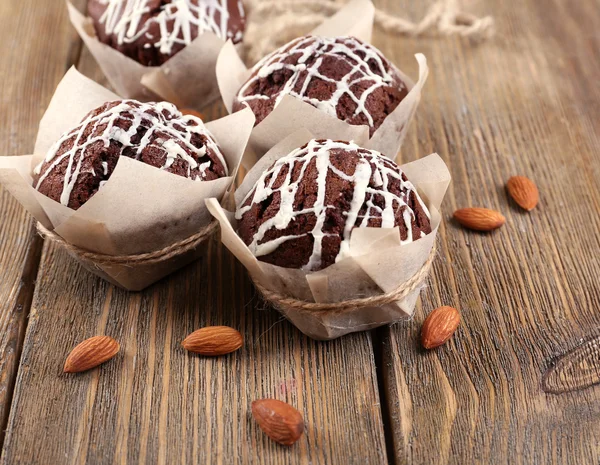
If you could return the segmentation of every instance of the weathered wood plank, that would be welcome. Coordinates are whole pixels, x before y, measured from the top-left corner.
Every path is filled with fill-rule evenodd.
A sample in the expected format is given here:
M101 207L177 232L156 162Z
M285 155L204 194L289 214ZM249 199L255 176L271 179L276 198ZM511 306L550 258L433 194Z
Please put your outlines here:
M441 248L434 272L413 323L397 325L383 334L386 400L389 404L396 463L557 463L566 464L596 463L600 454L600 387L593 387L600 371L600 351L592 342L557 362L561 375L568 377L557 383L557 371L551 371L553 385L579 387L583 390L563 389L564 395L545 394L542 382L544 373L563 354L600 334L600 291L597 278L600 272L599 205L600 143L597 132L600 115L598 77L598 60L600 15L597 2L538 1L532 0L521 2L479 2L482 9L498 18L498 38L478 48L459 38L435 42L404 40L401 47L386 46L397 63L405 63L416 50L426 52L433 70L416 126L402 152L407 161L437 149L450 166L454 180L444 209L447 222L439 238ZM427 354L417 346L419 328L427 313L441 305L454 305L462 311L463 323L451 344ZM468 206L485 206L502 210L509 220L504 228L492 234L467 233L450 220L453 209ZM542 197L540 207L528 215L508 201L503 184L514 174L528 175L538 183ZM397 11L410 11L413 2L403 1L396 5Z
M590 463L599 456L599 386L576 390L595 383L598 357L592 342L579 348L580 340L593 341L598 337L598 218L598 141L594 122L599 120L597 76L599 16L593 1L541 3L530 0L516 3L486 2L481 9L498 17L500 38L479 48L459 39L411 40L376 36L376 45L414 75L413 52L424 51L433 71L416 127L412 130L402 155L405 162L436 150L449 162L455 180L446 205L447 218L454 208L477 204L504 210L510 224L493 235L468 234L449 221L440 233L440 256L414 322L377 332L377 358L388 404L384 411L392 428L393 458L398 463ZM244 273L232 257L213 240L204 259L141 294L130 294L114 289L80 269L62 250L45 249L3 459L4 463L122 462L155 463L386 463L386 459L370 336L363 334L328 343L309 342L271 310L258 307ZM304 412L309 428L306 438L290 451L269 443L248 416L250 400L268 395L291 401ZM228 324L240 328L247 339L243 350L229 358L209 360L184 354L178 344L189 331L208 324ZM122 341L123 353L100 370L74 377L60 374L65 355L80 339L104 332ZM419 326L427 312L441 304L453 304L463 311L464 324L451 344L429 354L416 346ZM512 174L527 174L538 182L543 196L539 210L526 216L507 201L502 184ZM419 18L425 5L381 0L377 4L386 9ZM97 79L100 74L84 50L79 69ZM543 392L543 373L553 374L553 381L562 395ZM215 107L209 114L216 117L223 110ZM588 364L578 368L581 353ZM19 102L31 104L28 93Z
M103 463L126 461L130 463L329 463L334 458L347 459L351 463L382 463L386 460L376 381L369 334L361 334L328 344L308 340L270 309L259 307L244 272L231 255L213 240L205 259L141 293L127 293L109 286L80 268L62 251L48 248L44 255L29 324L5 448L4 463L56 463L61 460L76 463ZM267 396L289 401L303 411L308 428L305 438L291 450L274 445L263 435L249 416L250 401ZM242 350L230 356L214 359L190 356L179 345L186 335L198 327L223 323L240 329L246 340ZM75 377L61 374L63 360L76 342L96 334L107 334L121 342L122 352L102 368Z
M142 293L126 293L102 282L77 266L67 254L54 248L46 248L42 261L25 344L3 463L220 463L271 464L387 463L386 452L370 334L365 333L327 344L308 340L274 311L259 304L242 267L215 239L208 248L205 258ZM270 396L291 402L304 414L308 432L291 450L277 445L266 438L249 415L252 400ZM186 335L201 326L224 324L240 329L246 340L242 350L227 357L211 359L188 355L179 345ZM122 353L97 371L68 377L60 372L65 357L77 341L96 334L109 334L121 343ZM83 50L78 68L87 75L105 83L88 52ZM217 105L205 113L213 119L224 113L223 105Z
M5 155L15 155L28 153L33 149L38 122L68 61L68 52L77 41L67 26L60 2L48 2L22 1L22 2L0 2L0 42L4 44L0 72L0 154ZM0 187L0 267L3 277L0 281L0 445L3 440L20 355L43 242L34 234L32 221L29 216L7 192Z

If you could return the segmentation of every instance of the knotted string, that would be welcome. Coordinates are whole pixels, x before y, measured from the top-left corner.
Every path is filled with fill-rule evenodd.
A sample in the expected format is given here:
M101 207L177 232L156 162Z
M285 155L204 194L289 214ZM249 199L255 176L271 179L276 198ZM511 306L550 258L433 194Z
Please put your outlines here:
M244 42L247 48L247 56L251 62L256 62L267 54L298 36L305 34L320 24L324 19L340 10L344 4L321 0L247 0L249 12L249 19ZM425 36L458 35L478 41L490 38L495 32L493 18L489 16L479 17L460 10L456 0L439 0L432 4L423 18L416 22L376 9L375 14L375 26L387 33L409 36Z

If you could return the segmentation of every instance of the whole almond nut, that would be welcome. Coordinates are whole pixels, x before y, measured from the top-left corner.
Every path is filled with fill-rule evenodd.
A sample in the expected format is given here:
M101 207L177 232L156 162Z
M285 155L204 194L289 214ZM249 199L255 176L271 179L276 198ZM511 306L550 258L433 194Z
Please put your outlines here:
M454 307L444 306L436 309L430 313L424 322L421 331L421 342L424 348L429 349L435 348L440 346L449 340L459 326L460 320L460 314Z
M64 368L64 373L74 373L86 371L99 365L113 358L118 352L120 348L119 343L113 338L106 336L96 336L85 340L76 346L70 353L65 361Z
M179 111L184 115L189 115L197 117L201 119L202 120L204 120L204 115L201 113L193 109L189 108L184 108Z
M290 446L299 440L304 430L304 422L302 416L299 411L287 403L274 399L261 399L253 402L251 407L253 416L263 431L268 436L274 441L280 444Z
M491 231L500 227L506 222L505 218L500 212L485 208L471 207L473 208L465 208L454 211L454 218L463 226L469 229L486 232Z
M208 356L216 356L228 354L237 350L243 345L243 338L239 331L226 326L211 326L197 330L186 337L181 345L188 351Z
M527 177L521 176L513 176L508 181L506 186L509 194L516 203L522 208L529 211L533 210L537 205L539 201L539 192L535 183Z

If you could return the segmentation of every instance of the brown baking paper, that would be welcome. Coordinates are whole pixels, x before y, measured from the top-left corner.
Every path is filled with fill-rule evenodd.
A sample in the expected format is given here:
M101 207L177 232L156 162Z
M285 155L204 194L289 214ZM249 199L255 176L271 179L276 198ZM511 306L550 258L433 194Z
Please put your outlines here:
M253 280L272 291L304 301L324 303L333 303L372 296L393 291L419 271L427 260L434 245L441 220L439 209L450 181L450 174L442 159L435 153L424 158L401 167L421 195L431 214L432 233L412 243L401 245L399 229L367 228L357 228L353 230L350 243L351 256L321 271L313 272L279 267L257 260L237 234L237 223L232 212L225 211L216 199L207 200L208 209L221 223L222 241L247 269ZM311 311L281 310L287 318L305 334L316 339L328 340L353 332L366 330L410 318L420 291L418 288L401 301L383 306L340 311ZM270 150L248 173L235 194L236 204L240 203L245 196L252 188L262 173L278 159L315 137L306 130L300 130L290 136ZM366 141L354 140L359 146Z
M220 50L225 42L210 31L201 34L182 50L160 66L148 67L139 63L97 39L91 18L85 16L67 0L67 5L71 22L94 57L116 93L125 98L131 98L143 101L166 100L181 108L199 110L219 97L219 92L215 74L216 61Z
M354 126L329 115L308 104L292 96L285 96L277 107L262 121L254 129L242 163L245 168L249 168L271 148L278 142L301 128L308 128L316 138L342 139L341 134L351 134L350 139L358 140L363 138L363 134L368 134L368 126ZM395 159L419 104L422 90L428 75L427 61L423 54L414 55L419 65L419 80L415 83L400 70L400 74L410 92L389 116L371 138L363 144L366 148L374 149L391 158ZM316 36L333 37L350 35L370 43L372 32L374 13L374 8L370 0L353 0L311 33ZM234 46L229 40L222 49L217 62L216 70L221 96L230 114L234 100L239 90L249 77L252 71L244 65Z
M60 83L41 121L33 155L0 158L0 183L46 228L56 233L69 243L92 252L110 255L128 255L157 251L193 235L213 220L204 203L205 198L216 198L221 200L232 184L254 122L254 115L248 110L205 124L219 145L227 162L229 173L228 177L210 181L195 181L172 174L127 157L120 157L116 167L108 182L87 202L75 211L41 194L33 188L32 172L51 146L64 132L77 125L88 112L106 102L119 99L116 95L71 68ZM163 263L142 271L126 266L112 266L97 264L97 271L101 271L113 282L129 290L139 290L175 270ZM173 265L183 262L174 260Z

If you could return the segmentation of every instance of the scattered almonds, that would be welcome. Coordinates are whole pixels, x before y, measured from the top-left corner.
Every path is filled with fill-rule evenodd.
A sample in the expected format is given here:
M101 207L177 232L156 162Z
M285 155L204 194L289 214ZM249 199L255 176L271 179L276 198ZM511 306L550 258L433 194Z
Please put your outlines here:
M252 414L262 430L268 436L274 441L283 445L290 446L299 440L304 430L304 422L302 416L299 411L287 403L273 399L263 399L252 402Z
M428 349L432 349L440 346L450 339L458 327L461 319L460 314L454 307L444 306L436 309L429 314L423 324L421 332L421 342L424 348Z
M539 192L535 183L527 177L521 176L513 176L508 181L506 186L509 194L516 203L522 208L529 211L533 210L537 205L539 201Z
M119 351L120 347L118 342L113 338L106 336L96 336L85 340L76 346L67 357L64 367L64 373L74 373L86 371L99 365L113 358Z
M487 232L501 227L506 221L505 217L499 212L485 208L463 208L454 212L454 218L463 226L470 229Z
M216 356L228 354L237 350L243 345L243 338L239 331L226 326L210 326L195 331L185 338L182 345L188 351L208 356Z

